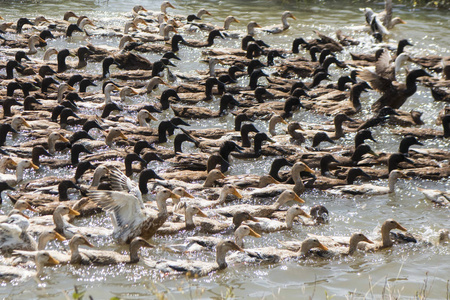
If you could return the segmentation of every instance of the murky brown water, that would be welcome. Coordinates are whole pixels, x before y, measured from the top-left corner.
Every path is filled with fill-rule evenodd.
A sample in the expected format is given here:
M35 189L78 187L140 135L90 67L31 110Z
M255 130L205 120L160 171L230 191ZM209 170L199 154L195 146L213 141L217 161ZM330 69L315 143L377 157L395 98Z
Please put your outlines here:
M445 299L448 295L448 282L450 278L450 249L442 247L421 247L412 245L400 247L374 254L359 254L354 257L329 261L292 260L272 265L230 265L228 269L200 279L188 280L182 277L165 277L147 268L141 263L135 266L95 267L61 266L46 269L47 276L39 283L32 280L12 286L8 283L0 286L0 297L19 299L41 298L46 299L64 299L64 293L71 295L76 284L96 299L105 299L115 296L126 299L148 299L161 292L174 299L185 298L218 298L230 295L245 299L270 299L305 298L322 299L333 296L337 299L379 299L383 295L411 299L426 285L427 299ZM378 236L379 225L387 218L395 218L411 232L434 242L440 228L449 228L448 209L436 208L429 204L417 190L417 186L450 190L450 180L430 181L414 179L408 182L399 182L396 194L387 196L340 198L313 191L303 194L307 208L318 203L325 204L331 213L330 225L314 228L296 226L289 232L266 234L260 239L247 239L246 247L278 246L277 240L303 240L308 233L320 234L349 235L356 230L373 237ZM283 10L291 10L298 19L290 22L291 28L281 36L259 36L273 46L290 48L292 39L299 37L312 38L314 28L328 35L340 28L346 33L352 34L352 27L362 25L364 20L358 5L343 1L313 5L301 2L237 1L173 1L177 9L169 12L176 14L187 14L206 7L213 15L204 20L219 25L228 14L236 17L242 22L232 27L243 31L248 21L254 20L264 26L277 23ZM137 1L113 1L106 2L88 1L0 2L0 14L9 22L23 16L34 17L40 14L55 18L70 10L89 16L97 24L121 24ZM395 13L409 23L393 30L392 42L407 37L415 46L406 50L414 55L436 54L450 55L450 20L448 12L395 7ZM428 89L420 88L402 109L406 110L417 109L424 112L423 119L428 127L433 127L436 114L445 104L433 101ZM201 53L183 47L178 55L183 59L178 64L178 71L187 72L197 69L206 70L207 65L198 63ZM386 129L376 128L373 133L379 143L371 145L376 151L395 151L401 138L389 135ZM267 172L273 158L257 161L246 161L232 167L231 174ZM320 122L329 119L304 111L294 114L294 121ZM177 258L177 256L159 248L151 251L143 250L143 255L155 258ZM371 103L377 99L376 92L369 92L364 98L363 110L357 117L367 115ZM74 48L85 42L71 43L58 39L49 42L50 46ZM450 141L429 140L424 142L426 147L441 147L449 150ZM102 216L78 222L80 224L109 224L109 219ZM153 243L160 244L182 241L183 236L195 234L190 232L174 236L171 240L155 239ZM93 38L91 43L116 45L119 39ZM214 260L212 253L201 253L186 256L192 259ZM149 0L142 4L149 10L159 10L160 1ZM217 41L217 47L239 46L239 40ZM216 126L215 121L189 122L198 127ZM89 64L87 72L100 72L100 64ZM358 49L350 46L338 58L349 59L348 51ZM230 128L232 117L224 117L220 120ZM169 164L153 164L149 165L160 171ZM355 37L368 41L364 33L353 33ZM267 129L267 122L256 122L258 128ZM53 174L47 169L43 168L38 176ZM353 141L351 133L343 142L347 144ZM11 206L6 202L1 209L8 212ZM145 54L152 62L159 56ZM340 71L333 70L333 78L337 79ZM137 97L136 102L144 102L144 97ZM381 180L375 184L386 185L386 180ZM14 144L27 138L22 136ZM198 151L187 146L187 151ZM374 10L383 10L379 4ZM61 170L61 176L70 173ZM119 249L114 246L104 249ZM42 57L41 50L36 56Z

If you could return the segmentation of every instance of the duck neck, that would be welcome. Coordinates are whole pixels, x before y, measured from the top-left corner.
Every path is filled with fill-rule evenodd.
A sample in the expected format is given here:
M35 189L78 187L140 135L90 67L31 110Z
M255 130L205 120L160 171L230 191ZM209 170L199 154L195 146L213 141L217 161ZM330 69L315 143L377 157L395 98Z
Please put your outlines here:
M294 219L296 216L296 214L295 213L288 210L286 217L286 221L285 219L286 224L286 228L288 229L292 229L293 227L293 223Z
M311 249L307 242L305 242L307 241L303 242L299 251L299 254L303 256L308 254L306 253L308 253Z
M54 155L56 151L55 147L56 141L52 139L49 139L48 144L48 152L53 155L53 153Z
M238 232L236 230L235 235L235 242L239 247L244 248L244 242L243 240L244 236Z
M125 38L122 38L119 43L119 47L118 48L119 50L123 50L125 46L125 45L129 40Z
M140 247L139 243L132 243L131 242L129 251L130 255L130 263L135 263L139 262L140 258L139 257L139 253Z
M405 93L407 97L411 96L415 93L417 89L416 80L417 79L413 74L409 74L406 79L406 89Z
M395 185L398 179L395 172L391 172L389 176L388 181L389 193L393 193L395 190Z
M65 88L61 88L59 89L58 90L57 99L57 103L61 103L62 101L63 95L65 91Z
M232 20L233 22L232 18L226 18L224 22L224 30L229 30Z
M260 139L255 139L254 142L254 151L255 155L260 155L262 147L262 142L264 142Z
M159 213L157 214L163 214L167 215L168 213L167 208L166 199L162 199L161 197L157 197L157 199L156 200Z
M389 247L393 245L393 243L391 239L390 238L390 230L387 228L382 226L381 230L382 242L382 246L385 247Z
M55 225L56 228L55 229L58 233L63 231L64 226L65 228L66 222L63 217L60 213L55 212L53 215L53 221Z
M342 122L338 121L336 122L335 123L335 136L336 138L340 138L344 136L345 135L342 127ZM358 101L359 103L359 98Z
M217 201L222 204L223 203L225 202L228 195L226 191L224 190L226 189L222 189L219 197Z
M30 38L28 42L29 51L28 54L33 54L37 53L37 50L35 46L35 42L34 38Z
M94 172L93 179L90 187L93 188L98 186L100 182L101 178L104 175L101 172L97 171L98 172Z
M50 237L44 234L41 234L38 239L38 243L37 250L39 251L44 250L47 244L51 239L52 238L48 238Z
M36 262L36 277L38 277L42 275L43 273L43 264L41 262L37 261Z
M289 28L290 26L288 23L287 18L286 16L282 16L282 20L281 18L283 29L285 30Z
M113 145L113 141L115 137L115 136L110 133L105 137L105 144L110 147Z
M294 182L294 192L298 193L296 194L302 194L305 189L300 173L301 172L294 169L296 168L293 168L292 173L292 175L291 175Z
M216 261L219 267L219 269L224 269L227 267L226 258L225 260L226 255L226 251L220 247L217 247L216 250Z
M157 82L154 80L150 80L145 87L146 93L150 93L154 90L156 85L157 85Z
M18 166L16 168L16 174L17 182L21 182L23 179L24 166L22 164L18 164Z
M274 119L276 118L271 118L269 122L269 133L273 136L277 135L276 134L276 125L278 124L278 120Z
M188 210L187 208L185 211L185 220L186 228L194 228L195 226L193 218L193 214L189 211Z
M361 108L360 96L362 92L363 91L358 89L352 88L350 92L350 101L355 109L359 111Z
M147 122L144 114L138 114L138 118L139 126L144 127L150 127L150 124Z
M111 91L108 89L106 89L105 92L105 105L110 104L112 103L111 96Z
M52 54L53 56L54 52L52 51L46 51L44 54L43 61L49 61Z
M348 255L352 255L356 252L359 241L353 238L351 238L350 241Z

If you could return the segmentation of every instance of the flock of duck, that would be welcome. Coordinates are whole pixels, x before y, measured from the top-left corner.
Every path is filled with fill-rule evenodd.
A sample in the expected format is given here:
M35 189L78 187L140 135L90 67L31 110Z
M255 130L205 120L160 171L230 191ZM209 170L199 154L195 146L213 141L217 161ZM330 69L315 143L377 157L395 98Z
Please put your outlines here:
M140 247L155 248L148 240L191 231L197 231L182 244L165 244L166 250L182 253L178 261L147 257L142 259L146 266L168 273L186 273L199 276L227 267L227 263L276 263L287 258L329 259L361 252L376 251L411 242L429 244L422 237L390 232L394 230L407 231L397 219L373 220L374 226L382 222L380 240L371 239L359 232L349 232L347 237L309 235L304 241L281 241L279 246L246 249L244 239L300 226L328 226L330 211L323 205L315 205L308 210L288 203L306 203L301 197L305 190L314 189L341 196L394 194L396 181L410 178L439 179L450 176L449 149L409 149L414 145L423 146L422 139L450 138L450 108L444 104L450 99L450 60L442 57L412 57L403 50L412 44L406 40L400 40L395 50L384 47L383 40L394 26L406 22L392 16L392 2L387 0L385 12L376 14L370 9L365 10L368 29L377 48L373 53L353 53L348 61L339 61L335 55L348 46L362 43L338 31L335 39L316 32L317 38L309 41L299 38L292 41L292 49L274 49L258 38L286 31L290 26L287 19L297 20L291 12L283 12L280 25L264 27L253 21L248 22L246 33L231 30L232 24L241 22L233 16L226 17L223 27L201 21L209 12L204 9L190 16L173 15L166 10L174 7L167 1L162 3L160 12L147 11L143 6L134 6L130 20L120 28L96 26L89 17L67 12L63 19L25 18L1 24L1 67L7 70L0 83L3 112L0 128L0 191L10 190L1 200L13 202L13 209L0 218L0 247L3 257L0 272L1 281L42 275L45 266L57 264L105 265L140 262ZM429 87L436 101L443 101L443 110L436 120L443 127L443 131L420 128L422 113L401 111L401 107L416 91L418 82ZM175 64L184 64L176 54L183 47L201 48L209 70L185 74L175 71ZM374 152L369 145L377 142L370 129L376 126L384 126L403 138L396 153ZM46 45L53 39L89 39L96 36L120 38L118 48L89 43L76 49L55 49ZM264 157L272 157L271 169L265 174L228 175L229 169L243 161L257 161ZM189 129L190 120L215 118L218 125L231 115L235 118L234 128ZM127 256L113 251L88 249L98 237L108 237L111 243L130 244ZM372 106L373 115L363 119L351 118L367 105L360 96L369 89L377 90L381 96ZM332 118L326 125L291 121L301 109ZM450 191L419 189L436 205L450 206ZM208 251L216 248L216 262L184 260L185 252ZM72 220L105 213L104 227L74 225ZM241 39L242 49L211 47L217 39ZM407 71L405 84L396 81L406 60L415 62L419 67ZM358 177L366 180L388 178L388 186L354 183ZM346 70L336 83L323 84L338 67ZM348 132L356 133L354 146L338 145ZM188 40L192 31L209 31L205 40ZM170 162L170 167L158 173L146 166ZM146 95L150 101L136 105L131 101L137 95ZM448 243L449 231L442 228L438 244ZM258 129L255 120L268 122L268 133ZM151 63L142 53L159 54L161 59ZM91 71L86 67L100 61L102 72ZM168 85L157 98L152 94L162 85ZM183 143L191 143L190 153L183 152ZM97 85L102 87L101 93L89 92ZM53 176L42 176L41 169L49 170ZM77 63L66 62L69 56L77 57ZM442 74L442 78L430 75L430 71ZM34 56L45 51L42 61ZM59 176L61 169L71 177Z

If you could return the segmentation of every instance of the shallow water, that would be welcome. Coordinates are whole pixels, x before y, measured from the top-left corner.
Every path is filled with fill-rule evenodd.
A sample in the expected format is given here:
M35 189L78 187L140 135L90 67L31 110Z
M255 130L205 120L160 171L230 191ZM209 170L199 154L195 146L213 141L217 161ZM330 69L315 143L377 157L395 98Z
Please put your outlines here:
M60 266L45 269L46 276L40 283L30 280L26 283L4 284L0 287L0 297L10 297L16 299L63 299L66 292L70 296L76 284L95 299L105 299L115 296L126 299L147 299L163 292L168 298L178 299L235 297L249 299L271 299L302 298L325 299L334 295L336 299L379 299L383 296L411 299L424 288L428 299L442 299L448 297L448 282L450 278L450 248L446 247L423 247L416 245L408 245L373 254L359 254L353 257L328 261L292 260L272 265L254 265L230 264L228 269L203 278L189 280L183 277L169 277L150 270L142 262L135 266L96 267ZM417 186L428 188L450 189L450 181L446 179L435 181L415 179L398 182L395 195L367 197L333 197L317 191L308 191L301 197L306 200L305 208L324 203L331 213L330 225L320 227L302 227L298 225L291 231L266 234L260 239L246 238L246 247L278 246L277 240L303 240L307 233L320 234L349 235L357 230L373 238L377 237L380 225L386 218L394 218L412 233L435 243L439 228L449 228L448 209L434 207L416 190ZM291 10L298 20L290 20L291 28L285 33L276 36L260 35L270 46L290 48L292 39L301 36L307 39L314 37L313 28L330 35L339 27L346 33L351 33L353 27L363 24L364 19L358 8L364 6L347 1L327 2L316 5L293 1L174 1L175 10L168 10L173 14L185 14L195 12L201 8L207 8L213 15L204 18L205 22L220 24L227 15L235 15L242 23L232 25L232 29L244 31L248 21L254 20L263 26L277 23L283 10ZM33 17L40 14L53 18L60 18L67 9L89 16L96 24L121 26L130 14L131 8L139 1L60 1L30 2L0 1L0 13L8 22L24 16ZM392 31L392 42L407 37L415 46L406 48L408 53L419 56L430 54L450 55L450 20L448 12L410 8L405 6L396 6L394 15L399 15L409 23ZM418 92L401 108L406 111L416 109L424 112L423 119L428 127L438 128L434 123L436 114L445 104L434 102L428 89L420 87ZM183 47L178 54L182 59L173 71L196 73L196 69L207 70L206 64L199 63L200 52ZM268 171L273 158L234 162L230 174L262 173ZM375 151L395 151L400 140L399 136L391 136L387 128L375 128L374 135L379 142L370 144ZM232 126L233 117L228 116L220 118L220 126L216 120L188 121L197 128ZM294 115L293 120L319 124L332 119L308 112L300 111ZM337 56L341 59L349 59L349 51L363 52L370 49L370 40L365 33L352 33L355 37L367 43L367 47L352 46ZM143 255L155 258L175 259L179 257L158 247L151 251L143 250ZM363 117L369 113L370 106L377 98L377 92L370 92L363 95L363 110L356 117ZM182 241L185 236L196 235L195 231L180 234L169 239L155 238L152 242L158 245ZM102 225L111 223L105 215L80 220L77 224ZM49 41L49 46L74 48L86 42L82 41L68 42L62 39ZM425 147L450 148L449 140L425 140ZM214 260L213 252L183 255L190 259ZM91 38L93 44L117 45L118 38ZM237 40L216 40L216 47L240 47ZM136 103L147 101L153 102L162 91L160 87L151 97L143 96L133 98ZM28 171L24 178L41 177L56 172L43 168L35 175ZM159 10L160 1L149 0L142 4L149 10ZM117 246L108 246L109 240L93 241L104 249L125 250ZM161 173L170 163L157 164L153 161L149 166ZM87 72L100 72L100 64L88 64ZM267 122L256 121L257 128L267 131ZM10 211L10 203L6 200L0 209L4 212ZM333 81L344 71L331 69ZM354 136L350 133L342 143L351 144ZM22 135L19 140L7 140L11 146L27 138ZM72 174L73 170L57 171L62 176ZM160 56L143 54L153 62ZM186 152L197 152L188 144L184 148ZM382 10L382 5L372 4L375 11ZM387 185L387 180L380 180L374 184ZM41 49L36 56L41 58L43 54ZM162 119L167 113L157 118Z

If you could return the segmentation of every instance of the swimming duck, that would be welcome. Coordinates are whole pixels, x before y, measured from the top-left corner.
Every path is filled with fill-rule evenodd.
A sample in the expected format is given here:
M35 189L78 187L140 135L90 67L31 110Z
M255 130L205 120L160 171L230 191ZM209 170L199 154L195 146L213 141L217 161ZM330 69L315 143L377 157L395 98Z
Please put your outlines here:
M222 37L220 38L224 39L224 37L222 33L218 30L212 30L209 34L206 42L202 41L194 40L185 40L184 44L190 47L196 47L194 48L205 47L209 47L213 45L215 37Z
M398 178L412 179L404 173L398 170L394 170L390 172L388 182L388 187L377 186L372 184L352 185L346 185L333 187L332 189L326 191L333 194L342 195L346 194L355 195L379 195L391 193L395 193L395 184Z
M166 199L170 197L175 198L181 197L166 189L162 189L157 193L156 200L158 204L159 212L156 217L148 216L144 209L141 193L134 183L119 170L113 168L110 172L110 176L111 186L116 190L110 191L90 191L88 195L90 199L106 210L114 211L113 219L114 231L113 236L120 243L129 243L135 237L139 236L145 239L151 238L156 232L159 227L161 227L168 217L166 205Z
M373 242L367 238L364 234L360 233L354 233L351 237L329 236L322 236L318 235L308 234L309 237L314 238L318 240L328 249L327 252L318 254L322 257L327 257L339 255L353 255L357 252L359 242L365 242L373 245ZM298 241L292 242L279 242L290 251L298 251L301 247L301 243L297 242Z
M384 94L377 100L372 106L372 110L379 111L382 107L387 106L397 109L403 105L407 99L415 93L417 89L416 80L419 77L425 76L432 77L427 72L421 69L410 71L406 79L406 84L394 85L392 81L382 78L382 77L367 70L360 72L358 76L362 79L370 83L371 87Z
M3 254L10 254L14 250L36 250L37 245L35 241L27 232L30 224L28 220L23 216L19 214L13 214L7 218L4 222L0 223L0 230L1 234L0 243L0 249Z
M30 277L35 277L39 278L43 273L43 269L44 265L56 265L60 262L54 258L46 251L38 251L35 256L36 271L28 271L22 268L17 267L5 266L0 266L0 277L3 279L13 279L24 280Z
M0 181L3 181L7 183L11 186L13 186L22 182L24 178L23 179L23 175L24 169L29 168L33 168L33 169L38 171L39 167L35 165L29 160L21 160L21 161L17 163L16 170L16 174L0 174Z
M214 117L220 117L224 115L226 110L231 106L238 106L241 104L230 94L226 94L221 97L220 103L220 107L218 112L214 112L206 108L200 107L182 106L178 106L172 105L171 107L175 115L180 117L192 119L195 118L202 118L202 119Z
M294 205L289 208L286 213L285 222L279 222L281 221L265 218L256 218L257 221L249 222L244 223L257 232L274 232L284 230L289 230L293 228L293 222L296 216L302 216L307 218L311 218L311 216L303 210L297 205Z
M201 209L194 205L187 205L187 208L185 210L185 223L173 223L167 222L161 227L157 230L157 234L164 235L171 234L175 234L181 232L185 230L190 230L195 229L196 225L193 219L194 215L198 215L202 217L207 217L207 216Z
M276 34L280 33L286 30L290 27L289 23L287 22L287 18L291 18L295 20L296 20L296 18L290 11L286 11L282 13L281 20L282 26L275 25L268 27L263 27L262 30L269 33Z
M450 205L450 191L443 191L435 189L431 189L417 188L426 198L427 199L434 203L439 205L446 206Z
M391 239L390 236L390 231L394 229L398 229L402 231L407 231L407 229L405 228L396 221L392 219L388 219L382 224L381 229L381 237L382 241L377 241L372 244L365 243L361 244L358 245L358 249L360 249L366 251L375 251L380 250L386 248L392 247L394 243Z
M316 238L308 238L303 241L299 250L297 251L291 251L283 249L279 249L274 247L247 249L245 251L242 255L236 255L230 256L230 260L238 262L243 262L252 263L264 261L264 262L275 263L281 260L291 258L304 258L308 257L313 253L309 252L314 248L318 248L324 251L329 249L324 245Z
M144 258L144 263L151 268L156 268L161 270L165 272L172 272L185 274L188 276L193 276L197 277L201 276L205 276L215 271L224 269L228 266L225 259L227 252L232 250L239 251L245 251L234 242L230 240L223 240L217 244L216 249L216 263L209 263L202 261L183 260L173 261L154 261L148 258Z
M221 214L229 215L230 214L234 214L238 212L245 212L249 213L252 217L265 217L269 216L275 211L288 202L293 200L300 203L304 203L304 200L299 197L296 193L290 190L285 190L272 205L253 205L241 204L219 208L215 208L214 212Z
M131 242L129 248L129 254L125 255L112 251L84 249L79 252L82 257L81 264L98 265L105 265L126 264L137 263L140 259L139 255L139 251L141 247L151 248L155 247L140 237L135 237Z

